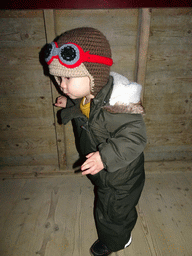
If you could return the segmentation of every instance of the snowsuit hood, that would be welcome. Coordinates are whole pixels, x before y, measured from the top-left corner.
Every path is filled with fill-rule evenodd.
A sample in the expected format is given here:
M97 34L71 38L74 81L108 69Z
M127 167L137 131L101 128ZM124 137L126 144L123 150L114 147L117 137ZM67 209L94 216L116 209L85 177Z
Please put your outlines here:
M113 78L113 87L111 95L109 100L109 104L105 106L105 109L110 112L115 113L125 113L140 114L144 114L144 109L142 105L140 100L141 96L142 86L139 84L135 82L131 82L125 77L115 72L110 72L110 74Z

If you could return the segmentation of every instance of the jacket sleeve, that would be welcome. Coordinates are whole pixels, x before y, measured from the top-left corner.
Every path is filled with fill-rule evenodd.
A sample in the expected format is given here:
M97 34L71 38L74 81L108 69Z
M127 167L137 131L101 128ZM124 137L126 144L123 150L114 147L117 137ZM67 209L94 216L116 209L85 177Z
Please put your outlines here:
M64 125L68 123L68 122L74 118L76 118L82 116L82 113L79 106L81 101L81 99L78 99L74 100L68 99L67 102L66 108L64 108L61 110L61 114L60 114L62 122Z
M115 119L113 114L108 114L108 121L106 127L111 134L110 138L107 139L105 143L102 143L98 146L101 157L106 170L109 172L114 172L122 168L127 166L140 155L143 151L145 147L147 142L145 124L142 115L136 114L115 114ZM111 127L115 127L113 131Z

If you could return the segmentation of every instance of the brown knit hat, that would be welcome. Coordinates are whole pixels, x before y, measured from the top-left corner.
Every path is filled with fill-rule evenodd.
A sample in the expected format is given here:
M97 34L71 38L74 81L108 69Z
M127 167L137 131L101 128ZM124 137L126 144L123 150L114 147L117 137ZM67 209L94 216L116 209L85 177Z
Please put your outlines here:
M57 76L74 77L78 77L89 76L91 83L91 90L93 95L96 96L103 86L105 86L109 79L110 67L113 62L111 58L111 51L109 43L105 36L98 30L93 28L87 27L83 27L67 31L61 35L58 39L56 43L51 43L56 45L57 49L60 48L61 53L59 56L63 55L66 63L70 62L70 66L68 65L62 64L61 58L57 57L50 59L49 58L45 61L49 64L49 70L51 75ZM58 53L52 53L52 56L58 56ZM78 57L76 53L76 49L79 53ZM48 56L51 51L51 48L47 55ZM78 58L80 56L80 63ZM78 63L78 65L75 64Z

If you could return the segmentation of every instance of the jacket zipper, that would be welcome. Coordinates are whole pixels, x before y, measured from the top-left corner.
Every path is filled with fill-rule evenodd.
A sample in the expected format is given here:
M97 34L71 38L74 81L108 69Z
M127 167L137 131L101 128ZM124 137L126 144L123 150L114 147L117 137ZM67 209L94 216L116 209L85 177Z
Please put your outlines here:
M80 127L85 130L87 133L89 137L91 142L92 142L95 147L97 147L97 144L95 140L94 141L94 137L91 131L83 125ZM86 122L86 126L88 127L88 122Z

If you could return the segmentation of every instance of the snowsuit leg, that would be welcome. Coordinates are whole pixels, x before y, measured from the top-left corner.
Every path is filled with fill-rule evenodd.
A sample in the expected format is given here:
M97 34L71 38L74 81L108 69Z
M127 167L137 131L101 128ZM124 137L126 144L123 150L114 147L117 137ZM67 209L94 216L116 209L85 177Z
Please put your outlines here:
M96 185L95 189L96 194L95 203L95 220L99 239L112 251L117 251L123 249L125 245L129 240L131 232L134 227L136 223L137 217L136 206L140 197L144 184L145 177L144 170L144 159L143 154L133 162L129 167L129 171L124 171L120 170L120 173L108 173L106 171L102 172L91 179L94 184ZM118 180L113 178L118 174L120 176ZM127 174L127 180L125 177Z

